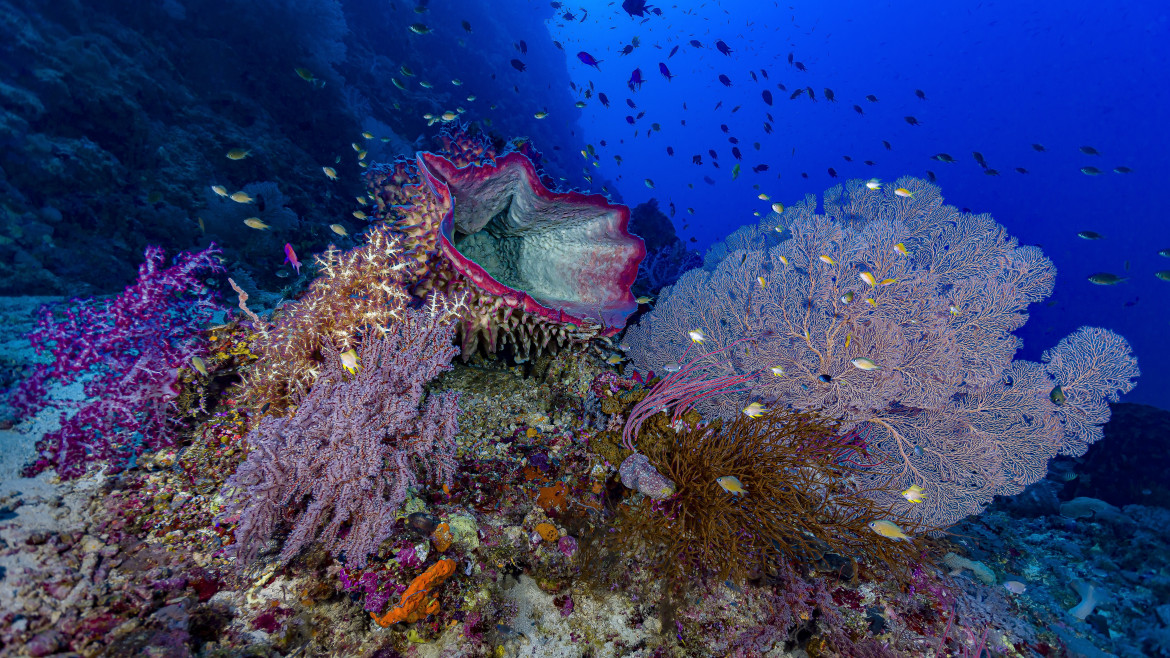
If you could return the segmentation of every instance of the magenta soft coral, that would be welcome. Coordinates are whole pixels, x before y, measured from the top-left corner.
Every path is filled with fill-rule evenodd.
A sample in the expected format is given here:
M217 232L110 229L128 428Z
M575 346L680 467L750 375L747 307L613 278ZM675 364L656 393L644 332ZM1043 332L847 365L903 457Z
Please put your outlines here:
M165 413L179 392L177 371L204 350L200 333L217 308L202 278L206 273L223 271L215 257L221 252L213 244L201 252L180 254L168 268L162 247L148 246L136 282L112 299L74 299L66 305L48 305L41 307L36 328L28 337L38 355L51 355L53 362L38 364L32 373L14 392L9 402L25 418L48 405L47 386L50 380L65 385L84 380L85 401L70 403L78 407L75 414L62 413L60 429L47 434L37 443L38 458L24 469L29 477L52 467L64 479L82 476L91 462L108 462L113 472L121 470L137 453L173 444L174 420Z

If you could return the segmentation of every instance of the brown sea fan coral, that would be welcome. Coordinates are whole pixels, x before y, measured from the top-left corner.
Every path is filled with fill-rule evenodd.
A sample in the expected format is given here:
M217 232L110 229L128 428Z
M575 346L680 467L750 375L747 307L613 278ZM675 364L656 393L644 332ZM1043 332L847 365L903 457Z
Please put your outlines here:
M677 578L699 572L740 580L761 575L778 560L815 561L830 553L902 570L917 553L911 544L878 535L867 526L870 521L883 519L897 521L910 534L920 529L893 514L850 480L859 471L845 460L858 449L837 434L837 424L813 413L781 411L768 413L759 419L742 418L678 432L670 442L647 442L646 453L653 467L677 486L675 494L662 502L643 497L624 510L619 543L628 547L632 535L641 539L656 565ZM720 485L720 478L735 477L747 493L737 494Z

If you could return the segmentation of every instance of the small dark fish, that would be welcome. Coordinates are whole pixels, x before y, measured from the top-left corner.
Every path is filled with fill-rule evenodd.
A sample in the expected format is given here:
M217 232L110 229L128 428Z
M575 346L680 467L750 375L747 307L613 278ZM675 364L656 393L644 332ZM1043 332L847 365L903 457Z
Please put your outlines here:
M839 176L838 175L834 168L830 167L827 170L828 174L833 178L837 178Z
M668 156L672 156L674 155L674 151L673 147L669 146L666 149Z
M562 43L556 40L552 41L556 47L560 50L564 51L564 47Z
M697 40L692 39L688 43L693 47L697 48L701 48L703 47L701 43Z
M772 95L770 91L766 89L762 91L762 97L765 103L770 106L773 104L773 99Z
M918 98L922 100L926 100L926 97L924 91L920 89L916 89L915 94Z
M511 62L512 67L521 72L525 71L526 67L525 63L518 59L512 59Z
M1058 406L1062 406L1067 402L1067 397L1060 385L1056 385L1050 393L1050 400Z
M718 77L719 81L725 86L729 87L733 85L732 84L729 78L725 74L720 74Z
M624 0L621 7L631 16L643 17L646 11L650 9L644 0Z
M709 149L708 153L711 157L713 159L717 159L717 154L715 150L711 149Z
M1113 169L1114 172L1120 174L1127 174L1132 172L1131 168L1124 166L1118 166Z
M976 151L972 153L973 157L979 165L985 169L989 168L984 157L981 153Z
M802 178L807 179L809 178L808 174L806 172L802 172L801 174Z
M728 135L729 132L729 127L725 124L721 124L720 127L721 131Z
M955 159L948 154L944 153L940 153L936 154L930 158L946 163L954 163Z
M807 71L807 69L805 65L801 62L797 61L793 63L794 67L799 71Z
M887 141L882 139L882 143L886 150L892 150L892 148L891 144Z
M629 54L633 52L634 46L628 44L622 48L619 52L619 56L624 56Z
M635 68L626 84L632 91L637 91L645 81L642 77L642 73L640 68Z
M989 168L984 171L985 175L994 176L999 176L1000 174L997 169L991 168Z
M806 87L805 90L810 99L816 102L816 99L815 94L812 88L810 87Z
M669 58L673 57L674 53L675 55L679 49L679 45L675 45L670 52L668 56L668 58Z
M732 136L728 138L728 141L733 144L737 144L739 143L737 138L733 136Z
M773 132L773 128L771 124L772 123L765 122L764 125L764 129L767 134L771 134Z
M754 71L749 71L749 73L753 81L754 82L758 82L758 79Z
M760 173L768 170L770 165L764 164L758 164L760 165L753 166L752 169L754 173Z
M674 217L676 213L676 209L675 205L673 201L669 202L670 216L672 218Z
M1088 230L1077 232L1077 236L1083 239L1088 240L1098 240L1103 239L1104 236L1094 231Z
M608 108L610 104L609 100L605 93L601 92L603 93L598 93L598 99L602 104L604 106Z
M826 99L831 102L835 102L835 95L833 91L829 88L824 88L823 94Z
M1047 149L1041 144L1037 143L1034 143L1030 145L1035 151L1039 152L1043 152Z
M790 96L790 100L794 100L804 92L804 89L800 88L797 88Z
M1079 150L1083 153L1089 155L1095 155L1099 156L1100 154L1094 147L1090 146L1081 146Z
M818 376L818 380L824 383L831 383L832 379L831 375L826 374L822 374Z
M878 98L874 95L870 94L865 96L866 100L870 102L878 102Z
M514 44L516 48L522 55L527 53L527 45L524 40L520 40L518 43Z
M848 162L852 162L853 160L851 156L845 155L843 156L842 156L844 160Z
M926 171L929 180L934 183L937 179L935 173L929 170ZM867 160L867 164L869 164L868 162Z
M634 125L635 121L634 117L632 115L628 115L624 118L629 124Z
M782 91L787 91L787 89L785 85L781 83L777 83L777 88Z
M730 56L732 51L729 47L725 42L721 40L716 40L716 48L722 53L726 55Z
M632 109L636 109L636 105L632 99L626 99L626 104Z
M868 166L875 166L875 162L871 160L866 160L862 162ZM930 174L929 170L927 173Z
M461 24L463 28L466 32L471 33L472 29L471 25L468 21L464 20L461 23Z
M584 51L582 51L577 54L578 59L587 65L592 66L599 70L599 65L602 60L597 60L591 55Z
M915 117L911 116L905 116L904 119L909 125L916 126L921 124Z
M696 154L692 156L692 163L696 165L702 165L702 158L701 154Z
M1022 167L1016 167L1014 170L1018 173L1023 174L1027 174L1029 173L1027 169Z
M787 60L789 64L793 64L794 60L794 53L790 52L787 56Z
M1116 285L1128 279L1126 278L1120 277L1112 273L1100 272L1090 275L1088 278L1089 281L1097 285Z
M864 115L863 109L858 105L855 104L851 107L853 107L854 111L860 115Z
M731 151L736 160L741 160L742 158L740 151L737 147L732 147Z
M769 79L768 73L767 73L765 69L760 69L760 73L765 80Z
M1092 176L1099 175L1103 172L1097 168L1091 166L1081 167L1080 171L1085 174Z

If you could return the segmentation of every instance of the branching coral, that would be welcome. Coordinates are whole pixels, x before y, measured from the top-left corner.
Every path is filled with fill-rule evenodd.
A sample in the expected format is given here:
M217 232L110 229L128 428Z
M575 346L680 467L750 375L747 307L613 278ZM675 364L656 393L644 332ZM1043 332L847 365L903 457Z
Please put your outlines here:
M425 383L446 369L458 350L451 344L456 306L434 294L425 310L401 309L400 319L374 329L362 342L358 356L358 375L350 375L335 349L324 347L325 361L310 393L289 417L265 416L246 438L253 451L227 483L230 503L225 516L240 515L236 529L237 557L241 568L254 558L283 518L296 517L281 554L281 562L287 562L309 543L317 540L337 556L344 554L349 565L361 570L368 556L388 536L408 488L418 484L420 471L427 481L450 485L455 471L456 393L432 395L420 408Z
M136 282L112 300L74 300L66 307L43 306L35 330L28 336L37 354L52 354L52 364L40 364L15 392L11 404L24 415L31 415L49 403L47 386L50 381L66 384L82 380L87 399L72 416L63 415L60 429L47 433L37 446L40 457L25 470L30 476L51 467L63 478L82 476L91 462L107 461L116 473L137 453L174 444L175 419L166 414L179 394L178 369L189 366L192 357L207 353L199 333L217 307L203 281L206 272L223 271L215 257L220 253L214 244L201 252L178 255L173 265L166 268L163 248L148 246Z
M858 429L884 464L867 472L867 487L887 481L893 485L877 494L879 501L932 526L945 526L982 509L996 495L1014 495L1044 475L1048 459L1059 453L1080 454L1109 417L1106 402L1131 389L1138 371L1125 340L1104 329L1084 329L1063 341L1048 356L1048 365L1011 360L1020 341L1011 333L1026 322L1026 307L1051 293L1055 269L1037 247L1022 246L988 215L967 214L943 203L937 186L907 177L880 190L870 190L859 180L826 191L822 216L813 195L759 224L736 231L707 261L706 269L691 271L660 295L657 307L626 335L637 368L668 370L683 359L693 331L700 331L711 351L697 366L710 378L744 378L744 384L697 400L698 411L730 418L751 401L815 411L844 421L844 430ZM923 503L906 502L898 493L914 484L925 490ZM1057 385L1077 391L1063 402L1053 392ZM895 195L894 188L908 188L910 195Z

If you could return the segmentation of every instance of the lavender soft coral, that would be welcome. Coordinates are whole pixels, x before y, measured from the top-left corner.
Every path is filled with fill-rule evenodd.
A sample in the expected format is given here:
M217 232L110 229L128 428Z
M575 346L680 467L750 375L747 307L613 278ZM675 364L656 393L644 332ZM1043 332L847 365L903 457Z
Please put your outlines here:
M136 282L112 300L78 299L62 309L52 306L41 307L37 328L28 336L37 354L52 354L52 363L39 365L14 393L11 404L24 416L31 415L48 404L47 387L50 380L62 384L83 381L86 399L73 416L63 415L60 429L46 434L38 444L39 458L25 469L29 476L53 467L63 479L81 476L92 462L106 461L116 473L138 453L173 444L175 419L165 413L179 392L177 371L204 351L200 333L216 309L202 275L223 270L214 257L220 253L214 244L201 252L181 254L171 267L164 267L165 257L162 247L148 246Z

